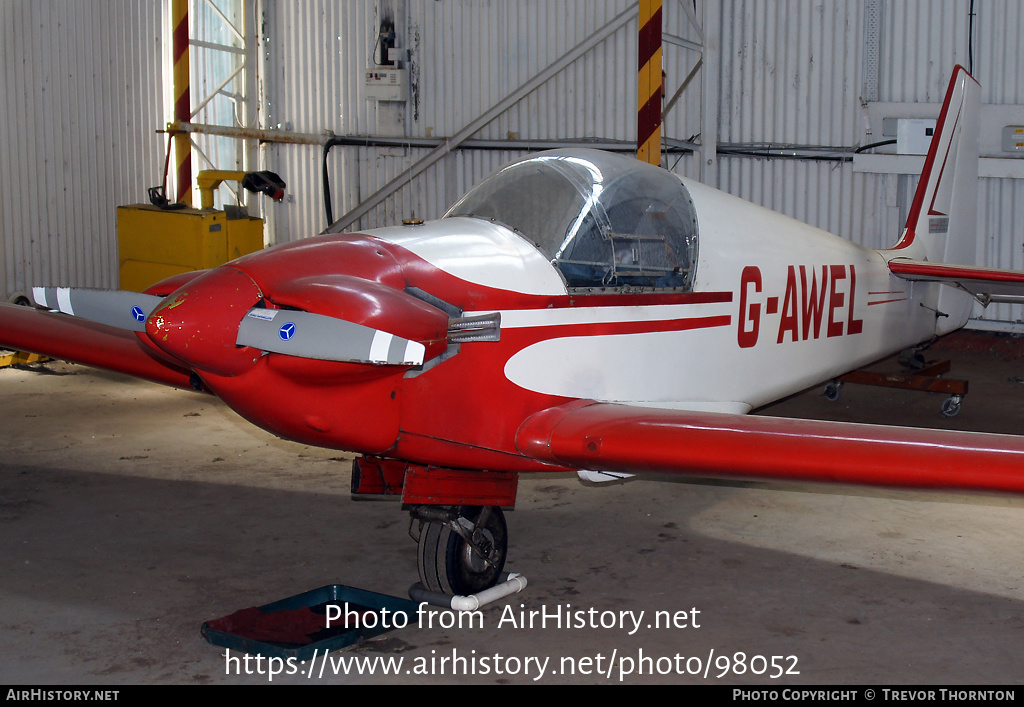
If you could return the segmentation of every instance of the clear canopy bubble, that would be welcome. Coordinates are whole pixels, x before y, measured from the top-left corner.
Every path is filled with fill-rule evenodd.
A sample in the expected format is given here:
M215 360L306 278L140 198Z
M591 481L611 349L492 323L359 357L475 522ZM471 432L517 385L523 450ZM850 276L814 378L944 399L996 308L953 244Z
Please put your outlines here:
M595 150L569 149L539 153L506 166L476 186L448 211L445 217L468 216L492 220L509 228L536 245L559 271L570 289L672 288L691 289L697 250L697 226L692 200L677 175L629 157Z

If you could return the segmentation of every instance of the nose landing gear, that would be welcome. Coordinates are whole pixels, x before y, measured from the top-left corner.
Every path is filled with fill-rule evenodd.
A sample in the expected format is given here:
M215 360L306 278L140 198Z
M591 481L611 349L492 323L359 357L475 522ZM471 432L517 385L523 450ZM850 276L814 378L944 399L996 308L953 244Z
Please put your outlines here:
M502 575L507 551L507 527L500 506L416 506L411 511L410 535L418 542L418 568L421 582L427 590L450 595L467 595L474 594L494 586Z

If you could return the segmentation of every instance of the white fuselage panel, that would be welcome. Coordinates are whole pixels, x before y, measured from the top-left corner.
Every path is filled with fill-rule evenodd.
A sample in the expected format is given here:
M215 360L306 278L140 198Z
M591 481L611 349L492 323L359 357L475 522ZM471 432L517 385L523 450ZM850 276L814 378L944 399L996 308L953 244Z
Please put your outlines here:
M515 352L504 365L505 376L521 388L548 395L674 408L746 411L842 374L932 337L935 325L934 315L920 307L922 296L932 291L892 277L882 254L693 181L684 180L698 218L698 256L694 294L719 293L719 297L682 304L588 306L587 295L577 295L571 307L502 309L501 329L535 328L538 342ZM566 295L566 288L556 269L534 246L501 225L472 218L450 218L417 227L378 229L369 233L408 249L440 269L472 283L526 295ZM601 331L603 325L634 325L629 333Z

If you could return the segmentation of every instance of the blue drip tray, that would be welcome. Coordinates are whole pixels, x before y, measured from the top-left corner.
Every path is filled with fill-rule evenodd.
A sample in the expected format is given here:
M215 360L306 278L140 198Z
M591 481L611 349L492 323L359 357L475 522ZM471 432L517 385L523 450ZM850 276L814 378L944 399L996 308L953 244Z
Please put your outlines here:
M329 650L337 650L397 628L416 623L419 604L409 600L336 584L326 586L262 606L243 609L221 618L205 622L201 629L202 636L211 644L255 655L305 660ZM328 611L332 611L331 626L327 626Z

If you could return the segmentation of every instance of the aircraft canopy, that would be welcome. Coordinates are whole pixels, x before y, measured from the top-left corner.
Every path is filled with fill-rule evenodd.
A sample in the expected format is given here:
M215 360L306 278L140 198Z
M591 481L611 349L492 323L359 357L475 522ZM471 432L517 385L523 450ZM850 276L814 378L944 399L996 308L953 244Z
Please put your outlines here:
M591 149L566 149L539 153L508 165L479 183L448 211L445 217L468 216L492 220L508 227L540 249L560 273L569 289L591 291L658 288L691 289L697 252L697 224L693 204L682 182L672 172L623 156Z

